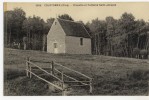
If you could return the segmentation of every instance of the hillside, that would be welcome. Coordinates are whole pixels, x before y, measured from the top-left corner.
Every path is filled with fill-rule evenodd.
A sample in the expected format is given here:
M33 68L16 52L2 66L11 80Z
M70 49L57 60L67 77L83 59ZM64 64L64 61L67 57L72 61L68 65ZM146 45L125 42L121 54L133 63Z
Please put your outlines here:
M93 95L147 95L147 90L148 86L147 84L147 80L149 80L149 64L147 60L134 59L130 58L122 58L105 56L97 55L99 56L93 55L79 55L59 54L57 55L39 51L27 50L23 50L11 49L5 48L4 51L4 83L4 95L57 95L52 93L45 87L45 83L44 83L40 81L35 78L32 80L25 77L25 61L26 57L30 56L31 58L32 59L46 61L52 61L52 60L73 69L81 72L93 78ZM84 88L79 88L69 95L87 95ZM49 64L43 65L44 64L40 64L38 65L46 67L48 68ZM72 73L67 72L70 74ZM28 87L33 87L31 88Z

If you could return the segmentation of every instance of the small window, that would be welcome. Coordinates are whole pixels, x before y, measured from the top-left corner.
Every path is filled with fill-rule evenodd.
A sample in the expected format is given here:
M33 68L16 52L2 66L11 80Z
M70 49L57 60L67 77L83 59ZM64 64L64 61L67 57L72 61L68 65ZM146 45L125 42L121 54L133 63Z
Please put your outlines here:
M54 48L57 48L57 43L54 43Z
M80 45L83 45L83 38L80 38Z

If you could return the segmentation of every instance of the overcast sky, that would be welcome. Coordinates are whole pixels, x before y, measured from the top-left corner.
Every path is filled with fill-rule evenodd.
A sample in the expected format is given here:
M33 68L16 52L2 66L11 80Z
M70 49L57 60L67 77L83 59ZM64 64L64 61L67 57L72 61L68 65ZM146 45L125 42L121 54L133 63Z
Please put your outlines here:
M87 21L91 21L93 19L97 18L97 17L102 20L106 18L108 16L112 16L116 19L120 18L121 15L125 12L132 13L136 19L144 19L145 21L149 21L149 3L112 3L69 3L50 3L46 2L48 3L7 3L7 7L5 4L4 10L11 10L17 7L19 7L23 9L26 13L26 17L35 15L38 16L39 16L45 20L48 18L52 17L54 18L58 15L64 14L64 13L68 14L76 21L82 20L85 24ZM54 6L52 5L55 4L60 4L60 6ZM109 4L112 4L112 6L107 5ZM42 6L37 6L37 4L40 5ZM93 4L98 4L98 6L96 5ZM49 4L53 4L51 5ZM79 5L81 4L81 6Z

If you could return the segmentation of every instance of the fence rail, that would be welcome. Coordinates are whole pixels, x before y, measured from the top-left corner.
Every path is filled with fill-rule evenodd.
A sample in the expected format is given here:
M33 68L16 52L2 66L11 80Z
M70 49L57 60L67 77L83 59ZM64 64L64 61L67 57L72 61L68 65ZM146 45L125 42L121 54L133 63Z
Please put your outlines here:
M63 73L65 77L66 77L76 82L78 82L85 85L87 85L89 84L83 83L83 80L82 82L74 78ZM54 70L60 73L62 72L57 69L55 67ZM66 83L68 81L63 81Z
M55 78L61 82L63 81L54 75L41 68L37 65L29 61L27 61L28 63L33 65L38 68L42 71L45 72L45 73L50 75ZM30 66L30 68L31 68L31 67Z
M44 61L35 60L31 60L29 61L34 62L45 63L50 63L52 62Z
M49 84L58 89L62 91L62 95L66 95L65 93L65 89L64 84L69 83L75 83L75 85L71 85L72 87L75 86L89 86L89 93L92 93L93 88L92 87L92 78L91 78L88 76L80 72L69 68L58 63L51 61L52 62L42 61L30 60L29 56L28 58L27 56L26 63L26 76L31 78L32 76L33 75L43 81L44 81ZM48 75L52 77L61 83L61 87L41 77L33 72L32 68L37 68ZM79 80L66 74L67 73L64 73L64 69L66 69L70 71L70 72L74 72L79 75L84 76L82 77L89 79L84 81L79 81ZM51 72L49 72L39 66L34 63L36 62L43 63L47 63L51 64L51 67L49 67ZM62 68L63 70L61 70L61 71L55 68L55 64L56 65ZM60 73L61 77L62 78L57 77L55 73ZM71 79L71 81L65 81L64 78L65 77L69 79ZM81 83L81 85L76 85L76 83ZM33 66L30 66L31 65Z
M61 90L64 90L62 88L48 81L34 73L29 70L25 70L27 71L34 75L35 76L40 79L53 86Z
M93 79L88 76L80 72L69 68L62 65L58 63L54 62L54 64L58 65L64 68L76 73L85 77L89 79Z

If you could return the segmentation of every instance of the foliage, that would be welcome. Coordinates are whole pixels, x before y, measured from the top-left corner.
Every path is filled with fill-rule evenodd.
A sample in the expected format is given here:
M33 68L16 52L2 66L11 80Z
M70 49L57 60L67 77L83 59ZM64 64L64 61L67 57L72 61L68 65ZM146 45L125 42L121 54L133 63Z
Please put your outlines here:
M92 53L95 54L104 54L103 50L104 51L105 51L105 47L106 39L105 41L106 35L106 22L103 20L98 20L98 18L97 18L93 20L92 21L91 23L87 23L86 26L89 27L89 28L91 32L90 31L92 38Z
M121 18L117 20L115 19L111 16L106 17L105 22L103 21L98 20L98 17L97 19L93 19L91 23L88 22L86 25L88 26L92 34L92 52L95 54L102 54L112 56L118 56L133 57L137 57L133 55L137 52L135 48L148 50L148 41L149 39L147 33L149 30L149 24L143 20L135 20L135 17L130 13L126 13L126 12L122 14ZM102 33L105 35L98 35ZM100 44L104 45L105 46L101 46ZM139 58L138 56L137 58Z
M141 58L144 59L148 59L148 51L144 49L140 51Z
M139 48L134 48L133 51L133 56L137 58L139 58L140 50Z
M24 71L17 69L5 69L4 72L4 79L7 80L11 80L21 76L25 76L25 71Z
M138 69L139 70L132 71L127 77L131 80L148 80L149 78L149 71L148 70L144 70Z
M74 21L71 16L70 16L67 14L62 14L64 15L59 15L58 18L68 20Z
M33 17L33 18L30 17L25 20L24 21L22 27L23 27L23 31L26 35L28 38L28 42L29 46L28 44L28 49L41 50L42 48L42 38L43 40L42 36L43 38L44 26L44 22L42 18L41 20L41 18L37 16L38 17L34 16Z
M128 13L124 12L120 18L121 19L115 19L111 16L107 16L104 21L97 18L92 20L92 21L85 24L81 21L78 21L83 24L91 36L92 48L92 54L96 54L112 56L137 57L133 55L135 55L137 51L136 50L137 47L140 50L145 49L147 52L149 49L149 33L148 35L149 29L149 23L145 22L143 19L137 20L135 18L132 13ZM27 49L40 50L46 51L47 44L46 41L46 37L51 27L54 20L54 18L50 18L46 20L46 22L41 18L37 16L30 17L26 18L25 13L21 8L16 8L13 10L9 11L5 11L4 16L4 40L5 46L12 47L13 43L20 44L22 48L23 46L23 37L27 37ZM66 14L63 14L58 16L58 18L74 21L74 20L70 15Z
M4 12L4 17L5 23L4 21L5 26L4 24L5 28L5 37L6 35L5 41L5 45L7 45L11 46L12 41L13 42L17 42L17 43L21 41L21 38L23 38L22 29L22 24L26 17L25 17L26 15L24 11L20 8L15 8L14 10L10 11L8 11Z
M21 8L16 8L13 10L9 11L5 11L4 14L4 22L5 30L4 28L5 34L4 33L5 40L4 38L5 43L5 47L6 46L12 47L13 46L13 42L20 44L21 44L21 48L22 47L25 45L27 46L27 50L28 49L40 50L45 49L46 43L46 38L45 38L48 33L48 32L50 29L54 20L54 18L47 19L47 22L46 22L41 18L37 16L30 17L26 18L25 13ZM24 39L26 36L27 38L25 42L26 44L24 44Z

